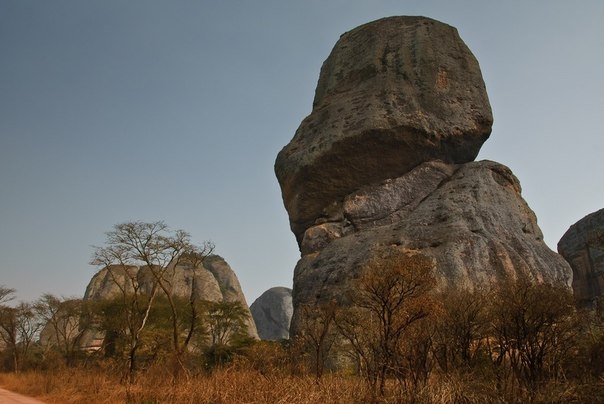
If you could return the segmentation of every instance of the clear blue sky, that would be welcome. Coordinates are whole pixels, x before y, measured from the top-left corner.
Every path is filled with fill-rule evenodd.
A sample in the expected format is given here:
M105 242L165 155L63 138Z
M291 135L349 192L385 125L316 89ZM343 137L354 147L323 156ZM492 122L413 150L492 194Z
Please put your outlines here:
M88 264L93 245L102 244L105 232L118 222L165 220L171 227L187 229L198 243L209 238L238 275L249 304L271 286L291 286L294 265L299 256L272 168L277 153L291 138L302 119L310 112L320 66L341 34L370 20L393 15L425 15L455 26L480 62L495 117L494 131L478 156L508 165L520 179L525 199L536 213L547 243L552 249L568 227L583 216L604 207L604 139L601 120L604 113L604 1L434 1L338 0L272 1L4 0L0 2L0 284L18 289L18 299L32 300L44 293L80 297L96 269Z

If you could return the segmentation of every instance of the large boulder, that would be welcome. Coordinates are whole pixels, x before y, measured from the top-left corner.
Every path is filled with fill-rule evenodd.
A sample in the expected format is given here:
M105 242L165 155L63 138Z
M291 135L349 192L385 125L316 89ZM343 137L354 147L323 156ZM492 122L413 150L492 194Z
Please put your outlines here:
M558 243L558 251L569 263L573 271L573 278L572 285L575 297L580 305L588 307L604 295L604 208L584 217L567 230Z
M299 242L308 227L329 213L329 206L363 185L401 176L423 162L437 159L449 163L464 163L474 160L481 146L491 133L492 117L490 106L478 63L453 27L425 17L390 17L366 24L342 35L322 67L311 114L302 122L293 139L278 155L275 168L292 229Z
M301 255L294 272L293 297L294 313L289 333L296 335L300 321L300 306L335 300L346 305L346 293L366 268L365 263L385 247L430 257L435 264L439 288L452 287L469 289L523 276L541 282L570 282L571 271L568 263L545 244L535 215L522 197L520 183L508 167L495 162L474 160L482 144L489 136L492 122L491 111L478 64L453 27L422 17L393 17L366 24L343 35L322 67L312 112L301 124L293 139L277 156L275 168L292 229L299 243Z
M259 337L263 340L277 340L289 338L289 330L291 318L293 313L292 296L292 290L285 287L274 287L266 291L251 304L250 309L255 322Z
M317 225L306 232L302 256L294 270L294 307L319 301L339 300L363 271L363 263L379 249L387 246L414 254L419 253L434 259L439 289L450 287L470 289L478 286L494 284L506 278L528 277L538 282L570 282L570 268L564 259L546 246L534 213L522 198L520 183L508 168L492 161L482 161L458 165L450 165L439 162L424 163L404 176L364 187L347 196L339 214L340 220ZM330 237L320 230L327 226L332 229ZM291 330L296 333L297 319L295 314ZM308 233L317 234L314 240Z

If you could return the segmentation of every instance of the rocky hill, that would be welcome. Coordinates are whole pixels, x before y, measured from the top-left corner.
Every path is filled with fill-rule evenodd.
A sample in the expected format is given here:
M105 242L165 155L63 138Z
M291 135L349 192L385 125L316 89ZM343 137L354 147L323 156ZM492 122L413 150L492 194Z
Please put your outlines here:
M570 280L570 268L564 259L546 247L534 213L522 198L520 183L508 167L492 161L474 162L482 144L489 138L493 118L478 62L453 27L425 17L391 17L368 23L342 35L322 67L311 114L303 120L291 141L277 156L275 169L292 230L299 244L301 255L294 272L292 333L296 332L297 306L340 297L364 268L360 266L378 247L389 246L411 252L419 252L434 259L441 286L472 287L523 274L539 281Z
M190 266L177 266L173 272L170 281L173 296L189 298L192 292L198 300L240 302L248 311L248 335L254 338L258 338L257 330L236 274L222 257L215 255L211 255L205 258L201 266L194 268ZM94 300L109 299L120 294L120 287L127 285L126 278L126 271L135 276L142 290L150 290L152 286L152 277L146 268L130 267L112 267L113 275L119 278L121 272L121 282L116 282L105 267L94 275L86 289L84 300ZM87 349L94 349L102 344L102 335L97 332L92 331L85 334L81 345Z
M251 304L250 309L260 338L264 340L277 340L289 338L289 330L291 319L293 313L292 296L292 290L285 287L275 287L266 291Z
M570 227L558 242L558 251L571 265L573 272L573 292L580 306L590 306L604 294L604 208L586 216Z

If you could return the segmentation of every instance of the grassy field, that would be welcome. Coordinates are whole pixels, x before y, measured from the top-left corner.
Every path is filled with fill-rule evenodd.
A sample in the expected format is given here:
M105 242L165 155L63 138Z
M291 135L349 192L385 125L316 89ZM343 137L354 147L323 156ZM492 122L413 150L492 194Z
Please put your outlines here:
M214 372L210 375L184 376L177 383L173 383L170 376L158 370L140 375L133 385L121 384L118 376L91 369L65 369L53 372L27 372L18 374L8 373L0 374L0 385L7 389L51 403L148 403L326 403L347 403L364 402L367 397L364 384L356 378L350 378L327 376L317 382L313 377L307 376L264 375L257 371L232 368L225 368Z
M231 366L216 370L210 374L184 375L175 383L165 368L157 367L140 374L134 384L121 383L119 375L107 369L66 368L52 371L32 371L20 373L0 373L0 386L13 391L39 399L48 403L74 404L119 403L255 403L408 403L496 403L519 402L510 396L503 398L494 385L481 380L480 376L450 377L437 377L420 390L412 394L403 387L390 382L387 394L382 397L372 397L363 379L353 376L327 374L319 380L309 375L295 376L278 372L266 373L252 369ZM593 403L604 402L604 379L589 385L579 385L567 383L550 384L531 400L536 403Z

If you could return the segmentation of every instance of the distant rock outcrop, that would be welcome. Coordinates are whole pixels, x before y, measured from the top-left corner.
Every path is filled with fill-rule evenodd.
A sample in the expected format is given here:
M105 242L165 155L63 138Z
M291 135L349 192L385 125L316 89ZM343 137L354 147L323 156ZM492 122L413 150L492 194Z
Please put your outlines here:
M192 292L197 300L239 302L248 310L248 335L253 338L258 338L257 330L239 282L237 276L224 259L217 255L211 255L205 258L202 265L197 267L182 265L177 266L174 271L168 271L171 277L170 282L173 296L189 298ZM121 287L129 284L127 276L136 276L139 285L143 291L151 291L153 279L147 268L113 266L111 275L106 267L102 269L94 275L86 289L84 300L101 300L119 296ZM97 332L89 331L82 340L82 346L90 350L102 344L102 336ZM113 279L117 277L117 282Z
M265 292L253 302L250 308L260 338L264 340L277 340L289 338L289 329L291 318L293 313L292 296L292 290L285 287L274 287Z
M580 306L591 306L597 298L601 298L604 294L604 208L586 216L570 227L558 242L558 251L569 263L573 271L573 279L572 284L575 297Z
M448 285L467 288L495 282L504 277L527 276L538 281L570 280L570 269L564 259L546 246L534 214L523 199L519 182L508 167L491 161L472 162L491 131L492 119L490 106L478 63L454 28L434 20L421 17L390 17L366 24L342 35L322 67L311 114L303 120L293 139L277 156L275 169L292 230L300 246L301 256L294 273L292 335L296 334L298 306L319 301L339 299L363 270L362 264L376 249L386 246L433 257L441 286Z

